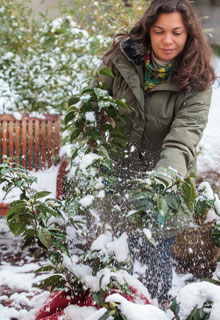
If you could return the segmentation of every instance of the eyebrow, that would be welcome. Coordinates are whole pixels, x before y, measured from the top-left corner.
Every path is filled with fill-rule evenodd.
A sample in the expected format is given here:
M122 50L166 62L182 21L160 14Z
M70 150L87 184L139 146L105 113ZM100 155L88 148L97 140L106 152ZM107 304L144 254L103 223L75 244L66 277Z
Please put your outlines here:
M171 30L174 30L184 29L184 27L178 26L180 27L176 27ZM155 25L151 27L156 28L158 28L162 30L163 30L165 29L159 26Z

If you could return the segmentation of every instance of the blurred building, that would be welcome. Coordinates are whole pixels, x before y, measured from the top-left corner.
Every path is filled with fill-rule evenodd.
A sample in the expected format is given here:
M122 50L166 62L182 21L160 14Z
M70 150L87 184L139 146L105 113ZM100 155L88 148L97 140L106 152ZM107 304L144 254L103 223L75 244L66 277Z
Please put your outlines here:
M220 0L194 0L193 4L197 13L197 14L201 20L204 29L205 31L206 29L208 38L211 44L214 45L220 46Z

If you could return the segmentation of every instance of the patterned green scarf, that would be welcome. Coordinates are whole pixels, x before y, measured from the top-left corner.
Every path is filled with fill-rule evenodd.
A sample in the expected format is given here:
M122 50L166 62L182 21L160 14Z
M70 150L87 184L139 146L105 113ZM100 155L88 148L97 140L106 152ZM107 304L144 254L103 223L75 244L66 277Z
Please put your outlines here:
M152 88L168 79L172 64L168 64L161 68L157 70L154 67L151 63L151 58L150 51L148 48L145 58L145 81L144 83L145 91L150 91Z

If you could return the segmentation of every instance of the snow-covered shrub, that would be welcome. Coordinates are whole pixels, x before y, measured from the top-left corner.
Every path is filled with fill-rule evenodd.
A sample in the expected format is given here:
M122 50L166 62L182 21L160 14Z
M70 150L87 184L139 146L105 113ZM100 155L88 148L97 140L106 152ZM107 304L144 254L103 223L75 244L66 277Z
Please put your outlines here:
M129 116L130 110L125 101L116 99L108 95L105 84L100 82L93 88L83 86L80 92L70 99L68 109L64 120L70 141L75 146L72 155L70 172L72 183L66 201L44 198L49 196L48 192L37 192L32 189L32 180L21 167L15 168L6 158L0 166L0 183L4 183L5 192L15 187L20 188L21 192L20 200L14 201L10 206L7 216L8 225L15 235L21 235L26 245L32 245L36 246L35 257L44 252L49 260L49 264L37 271L50 272L49 277L42 282L41 286L46 287L50 286L52 290L64 288L74 294L79 294L86 291L99 306L103 303L104 296L113 288L125 294L131 294L132 278L128 273L132 268L132 261L130 257L128 241L130 232L134 231L145 237L154 244L151 234L152 228L162 229L166 221L181 209L187 214L193 214L195 206L198 214L202 215L203 206L197 203L205 201L206 208L213 207L219 215L214 202L209 200L204 188L196 189L191 176L183 180L177 173L170 169L141 174L140 178L130 181L134 192L121 194L116 190L121 181L115 174L116 163L110 155L122 155L126 151L125 134L123 126L126 116L119 113L120 108L127 110ZM120 201L124 195L132 210L128 211L120 207ZM112 77L111 69L105 68L98 72ZM115 314L121 311L118 307ZM94 113L94 103L97 107Z
M110 0L107 1L103 0L71 0L69 2L71 7L71 11L64 5L61 11L65 14L71 13L75 18L77 23L79 24L81 28L85 28L89 33L91 35L96 34L100 35L106 39L108 43L103 43L103 47L97 48L98 52L102 54L106 50L113 38L116 33L128 32L133 26L142 16L147 7L147 3L146 0L135 0L137 1L129 0L118 0L120 1Z
M9 85L0 95L7 97L9 101L7 106L0 106L0 112L11 109L19 111L44 111L48 112L52 109L61 112L65 109L66 104L68 100L77 90L79 82L86 77L91 75L100 63L100 61L95 48L102 46L103 39L97 35L92 37L75 23L73 17L67 16L53 20L46 19L42 22L38 22L33 19L29 20L30 13L24 3L17 4L17 1L11 0L10 1L2 0L0 7L0 22L1 26L0 35L0 79Z
M5 112L11 109L24 112L39 111L50 112L54 109L60 112L64 110L69 97L75 93L81 80L91 75L100 63L100 59L110 44L115 33L128 30L138 20L146 6L146 2L142 0L136 1L127 6L120 2L110 1L73 1L72 9L60 5L61 17L51 21L45 14L40 21L30 18L31 12L25 1L7 0L2 0L0 6L0 79L5 86L1 85L0 95L8 103L0 106L0 112Z

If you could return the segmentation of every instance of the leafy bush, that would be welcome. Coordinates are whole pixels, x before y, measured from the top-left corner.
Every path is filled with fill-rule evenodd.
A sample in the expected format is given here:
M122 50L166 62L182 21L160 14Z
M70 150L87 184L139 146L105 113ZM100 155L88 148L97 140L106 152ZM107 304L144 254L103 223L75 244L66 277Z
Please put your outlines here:
M65 108L65 104L72 95L76 92L78 84L81 80L93 73L100 61L94 47L99 47L104 40L93 37L92 39L86 31L78 27L71 16L56 19L51 21L48 19L40 23L34 20L29 20L30 13L23 1L20 5L14 0L7 1L3 0L0 7L0 21L1 25L0 38L0 79L7 83L10 88L1 94L8 98L11 102L7 109L26 112L35 111L44 111L48 112L55 109L61 113Z
M125 137L123 129L124 117L120 115L120 108L130 111L125 101L112 98L108 93L105 84L99 83L96 87L91 88L84 85L80 92L71 98L65 118L66 130L70 130L70 142L74 143L70 169L71 181L71 191L65 201L61 201L48 198L49 192L37 192L32 188L32 184L35 180L21 166L15 167L14 163L5 156L4 163L0 165L0 182L3 186L3 190L7 193L13 188L19 188L21 192L20 199L11 203L7 216L7 222L12 232L16 235L21 235L25 246L30 245L35 247L35 257L43 253L47 256L49 263L36 271L41 272L49 272L49 277L42 282L39 286L46 287L50 286L52 290L65 288L72 294L79 294L88 290L92 298L99 306L103 304L104 295L113 288L117 288L122 292L131 294L128 273L132 268L132 261L129 253L128 238L130 233L134 231L145 237L154 244L153 240L146 231L157 228L161 229L166 221L181 209L187 214L193 214L195 206L201 216L204 208L198 202L204 200L207 208L214 207L214 202L209 202L201 190L196 190L191 177L183 179L175 172L171 170L154 171L143 174L137 179L131 181L134 192L125 195L118 194L116 186L122 182L117 177L114 170L116 163L109 155L113 152L122 156L126 149ZM124 319L116 305L112 308L107 304L107 310L104 319L110 314L115 315L115 319ZM117 204L122 196L126 196L131 211L122 210ZM98 72L112 77L111 71L106 68ZM123 249L118 253L117 248L123 245ZM94 103L98 107L94 113ZM115 215L119 218L111 220ZM121 130L119 136L117 128Z
M122 0L119 1L109 0L108 1L104 0L96 1L98 0L72 0L70 5L72 9L70 10L63 5L63 9L60 10L65 14L70 14L75 17L76 21L80 26L81 28L85 28L92 36L95 32L96 33L101 35L110 41L111 41L116 33L126 32L130 30L133 26L142 16L147 7L147 0L140 0L134 1L130 0L126 1ZM99 48L101 49L101 54L103 54L103 48Z
M60 8L62 17L51 21L45 14L40 22L30 17L31 10L25 1L18 2L14 0L2 0L0 7L0 21L1 25L0 36L0 80L6 82L8 86L3 87L1 95L9 101L2 111L13 110L24 112L39 111L49 112L55 109L62 114L68 100L77 90L79 82L86 77L91 75L100 63L100 59L111 42L115 32L129 29L141 14L146 4L144 0L133 2L131 6L124 6L121 2L109 1L74 1L72 11L64 6Z

